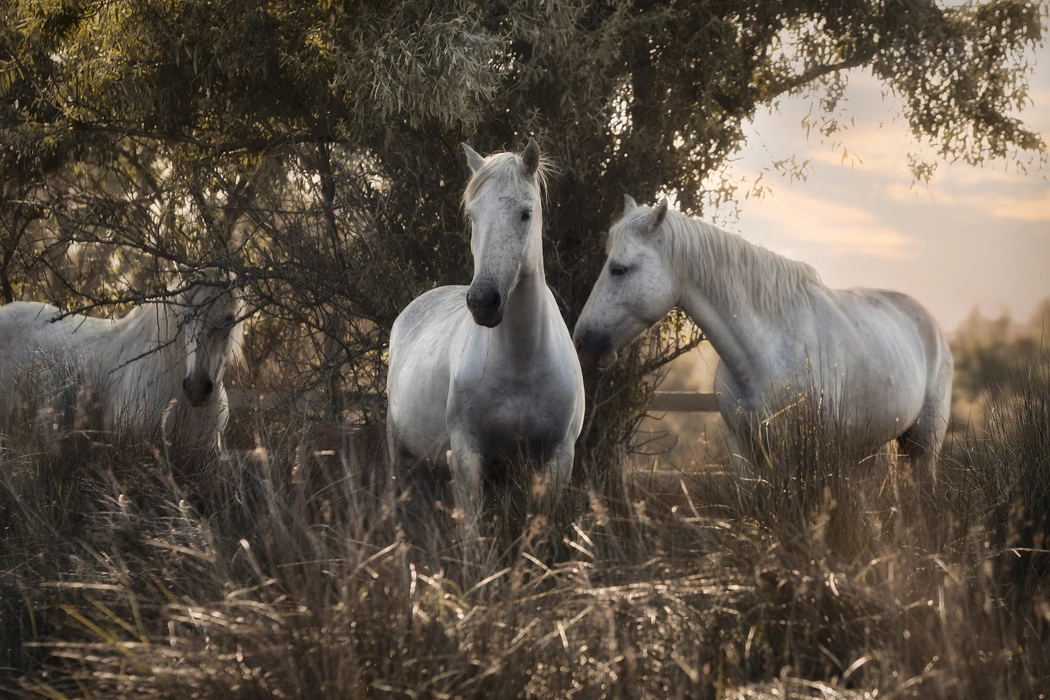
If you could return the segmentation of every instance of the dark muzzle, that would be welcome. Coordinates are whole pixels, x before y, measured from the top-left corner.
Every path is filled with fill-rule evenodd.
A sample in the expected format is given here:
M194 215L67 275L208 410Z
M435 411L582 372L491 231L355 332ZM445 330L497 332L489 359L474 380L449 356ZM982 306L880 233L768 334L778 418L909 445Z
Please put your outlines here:
M609 334L589 330L574 336L574 342L581 364L596 366L600 369L605 369L615 362L617 354L613 348Z
M495 285L487 284L475 284L470 287L466 296L466 302L475 322L479 325L491 328L497 326L502 321L504 306L504 300Z
M213 379L206 374L195 374L184 377L183 384L183 390L191 406L196 407L201 407L208 404L212 396L215 387Z

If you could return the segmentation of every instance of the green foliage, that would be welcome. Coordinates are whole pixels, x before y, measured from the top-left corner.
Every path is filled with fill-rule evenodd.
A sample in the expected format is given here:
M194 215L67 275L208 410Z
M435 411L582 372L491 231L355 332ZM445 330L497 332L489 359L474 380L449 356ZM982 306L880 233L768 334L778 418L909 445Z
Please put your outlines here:
M322 3L176 0L4 0L0 44L0 291L4 298L45 298L68 307L118 304L163 289L172 262L219 264L240 273L258 310L247 348L249 382L262 389L289 388L320 392L330 418L380 417L387 328L407 301L434 285L466 282L471 264L459 202L467 173L458 144L466 140L480 152L518 148L533 134L559 171L549 187L545 229L548 278L570 324L581 309L604 254L603 232L619 212L624 191L646 203L672 191L685 211L700 215L705 201L732 198L732 191L709 192L702 184L742 142L741 123L780 95L821 88L830 110L851 70L868 68L904 99L906 115L916 134L937 144L944 155L972 161L1042 149L1042 142L1012 115L1026 104L1027 49L1039 41L1044 15L1038 4L1010 0L943 9L926 0L895 2L748 1L679 3L587 0L477 4L460 0ZM626 444L653 381L650 373L678 350L667 325L592 387L590 459L603 464Z

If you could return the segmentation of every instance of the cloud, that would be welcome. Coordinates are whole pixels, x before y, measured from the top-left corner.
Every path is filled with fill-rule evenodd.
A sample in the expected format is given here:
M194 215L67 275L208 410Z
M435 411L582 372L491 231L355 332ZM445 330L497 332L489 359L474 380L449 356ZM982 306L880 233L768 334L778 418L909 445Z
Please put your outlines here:
M923 239L923 230L911 231L898 219L897 228L886 221L895 217L891 209L898 204L919 204L931 210L943 208L945 218L966 211L974 227L1050 223L1050 166L1022 168L1016 163L996 160L979 167L941 161L929 146L915 141L905 121L893 116L898 108L893 100L883 101L879 84L868 75L850 84L847 111L866 108L845 122L841 131L825 137L814 127L808 137L799 124L811 109L805 100L782 101L778 112L762 113L748 129L748 142L734 166L741 180L754 181L760 172L768 172L775 161L791 158L797 163L807 162L806 182L793 184L811 195L806 207L826 204L825 211L857 234L848 236L870 252L885 257L907 257L911 235ZM915 182L908 166L908 154L915 154L938 166L930 183ZM768 177L762 181L778 196L799 197L784 194L788 180ZM1030 108L1024 116L1032 128L1045 127L1046 115ZM1037 105L1050 105L1050 90L1039 87L1033 93ZM826 225L824 234L809 233L811 241L820 234L841 251L843 247ZM853 205L852 210L826 208L847 202Z
M1028 199L1004 197L998 197L991 205L988 210L991 215L998 218L1015 220L1035 223L1042 222L1050 223L1050 198L1045 197L1040 199Z
M753 239L759 231L771 246L773 238L796 244L791 247L805 260L807 252L819 247L820 253L838 256L855 255L893 260L905 259L913 256L916 243L914 239L898 229L881 221L869 210L859 206L838 203L802 192L795 188L777 188L774 194L756 202L742 204L741 220L749 231L746 237Z
M888 203L922 203L931 208L950 208L955 211L967 211L973 226L990 226L997 222L1005 225L1013 222L1034 223L1050 223L1050 186L1041 174L1030 175L1002 170L955 167L935 176L931 183L909 185L899 180L886 182L881 189ZM1050 226L1045 233L1050 234Z

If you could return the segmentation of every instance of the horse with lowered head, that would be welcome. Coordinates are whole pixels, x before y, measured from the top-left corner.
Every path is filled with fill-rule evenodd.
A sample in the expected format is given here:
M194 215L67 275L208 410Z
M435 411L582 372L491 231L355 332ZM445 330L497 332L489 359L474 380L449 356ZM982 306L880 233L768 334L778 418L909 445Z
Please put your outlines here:
M226 367L239 350L243 325L241 292L228 273L209 268L186 274L159 297L137 305L122 319L105 319L76 314L65 315L55 306L36 302L14 302L0 307L0 425L10 431L29 424L37 437L58 438L81 432L104 441L145 442L160 438L181 456L215 448L228 420L228 404L223 382Z
M945 437L950 405L953 363L947 340L930 313L911 297L892 291L862 288L839 290L825 287L812 267L783 257L705 223L668 209L666 200L656 207L638 206L627 196L624 215L609 231L606 262L575 326L574 339L582 360L606 367L614 361L618 350L662 319L675 306L683 309L699 327L720 357L714 385L720 410L729 429L731 450L753 466L758 456L755 429L792 406L803 394L818 397L830 425L873 449L896 438L904 453L922 466L918 476L934 484L936 459Z

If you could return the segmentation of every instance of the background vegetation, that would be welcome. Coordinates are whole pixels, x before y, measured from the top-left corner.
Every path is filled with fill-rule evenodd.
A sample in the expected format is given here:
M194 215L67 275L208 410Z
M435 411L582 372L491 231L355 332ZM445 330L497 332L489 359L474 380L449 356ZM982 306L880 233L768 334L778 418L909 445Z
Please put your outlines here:
M241 384L259 393L309 396L299 412L329 420L381 421L385 341L392 320L410 299L434 285L466 282L471 272L466 228L458 205L467 174L458 143L468 140L476 150L517 149L533 134L557 167L545 213L546 272L571 325L582 306L603 257L604 229L621 212L624 191L643 202L671 192L685 211L701 214L705 204L736 196L717 176L719 169L742 140L741 123L780 96L809 90L830 115L852 70L870 70L901 97L911 129L947 157L970 161L1040 152L1043 143L1015 117L1027 104L1027 49L1041 38L1045 7L1015 0L943 9L930 2L660 2L571 0L476 4L459 0L304 4L290 1L3 0L0 57L0 298L43 298L65 307L119 313L123 303L164 289L172 263L213 264L237 270L248 287L254 309ZM615 461L632 434L651 387L651 371L694 341L673 317L650 342L636 345L611 373L587 377L592 398L577 471L583 477Z
M1019 369L1045 362L1047 350L1050 345L1050 299L1045 299L1027 321L1016 321L1007 313L993 319L986 318L975 308L952 336L951 347L956 366L956 375L953 387L953 412L959 421L983 423L984 417L981 407L990 403L1000 403L1010 392L1010 379Z
M247 398L227 436L233 449L202 470L199 484L175 483L163 453L96 446L73 461L49 460L29 445L0 451L0 693L36 697L310 697L409 696L751 697L796 696L1035 697L1046 688L1050 600L1045 574L1050 458L1050 366L1036 345L994 383L969 387L988 419L959 435L942 467L948 483L939 494L918 494L892 455L856 455L809 406L783 431L762 481L742 485L715 472L659 484L610 489L652 389L653 371L697 341L674 316L604 375L588 376L588 422L579 446L577 509L552 534L537 520L512 547L495 544L488 562L461 562L444 507L422 512L391 487L380 446L386 334L396 313L422 290L470 279L468 235L458 204L467 174L458 144L516 150L533 134L557 167L545 212L545 269L571 326L602 262L605 230L628 192L643 202L669 192L691 214L737 195L717 174L741 140L741 123L780 95L806 91L831 115L850 70L870 70L903 99L905 118L946 157L971 161L1042 153L1043 143L1015 117L1025 105L1026 48L1041 39L1046 6L1010 0L944 10L929 2L516 2L332 2L3 0L0 47L0 296L114 314L147 294L162 293L175 264L220 266L239 273L252 304L243 365L235 379ZM341 447L333 456L310 445L327 441L310 424L361 424L360 432L335 431ZM976 343L957 349L960 366L1005 353Z

